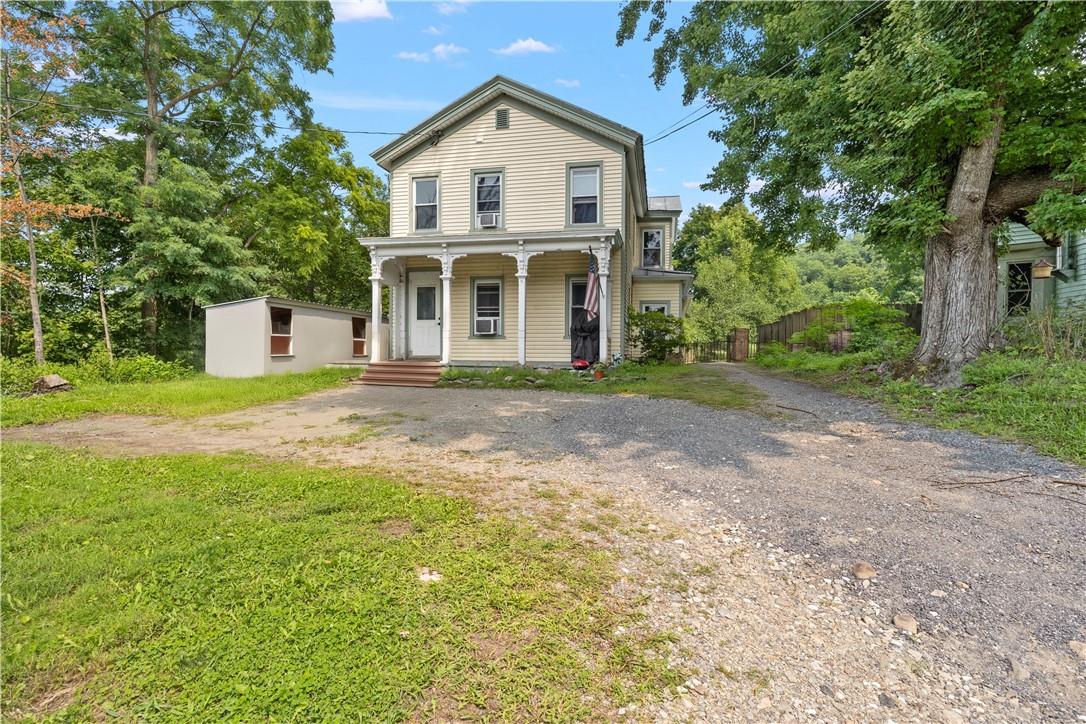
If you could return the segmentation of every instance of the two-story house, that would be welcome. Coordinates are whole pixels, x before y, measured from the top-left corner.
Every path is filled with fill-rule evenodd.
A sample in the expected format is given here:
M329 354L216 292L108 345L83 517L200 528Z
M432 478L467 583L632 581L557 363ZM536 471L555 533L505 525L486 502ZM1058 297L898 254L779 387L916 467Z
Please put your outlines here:
M432 360L443 365L482 366L504 365L563 366L571 361L571 323L584 307L590 255L598 259L599 319L598 359L608 361L629 351L626 308L660 310L680 317L686 309L692 276L671 269L671 251L681 209L678 196L648 197L646 186L642 135L632 129L499 75L448 105L402 136L374 151L374 160L389 173L391 220L389 237L360 239L371 254L373 309L381 309L384 287L390 289L388 340L371 340L378 363L385 347L393 360Z

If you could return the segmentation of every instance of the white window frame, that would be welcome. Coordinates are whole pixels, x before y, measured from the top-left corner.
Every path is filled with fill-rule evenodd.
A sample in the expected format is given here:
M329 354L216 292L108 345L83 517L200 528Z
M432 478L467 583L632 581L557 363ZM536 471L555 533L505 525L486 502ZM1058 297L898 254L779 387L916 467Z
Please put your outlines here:
M666 301L660 301L644 300L639 303L639 311L642 313L653 311L661 311L666 315L670 315L670 302ZM652 307L655 309L650 309L647 307ZM658 309L663 306L663 309Z
M642 229L641 250L641 268L664 269L665 232L662 227L655 227L651 228L646 228ZM659 233L660 246L659 247L659 264L650 266L645 263L646 237L650 233Z
M471 337L478 337L483 339L504 336L504 280L500 277L479 277L471 280ZM479 317L478 290L480 285L496 285L498 289L498 299L497 316ZM475 335L475 322L477 318L497 319L496 335Z
M472 170L472 177L471 190L472 228L477 230L483 228L478 225L478 217L480 213L498 213L498 223L494 230L502 230L505 226L504 212L505 190L505 169L484 170ZM498 176L499 207L497 212L479 212L478 207L478 179L482 176Z
M587 226L600 225L602 217L602 165L597 163L570 165L567 170L567 203L568 225L573 226ZM577 222L575 218L574 199L573 191L574 185L573 180L575 173L588 170L594 171L596 178L596 220L589 222Z
M278 353L270 352L270 357L293 357L293 309L288 307L276 306L269 306L270 338L286 338L288 342L287 352L283 353ZM290 313L290 331L286 334L275 332L273 310L282 310Z
M440 177L436 175L411 176L411 230L416 233L436 233L440 231L441 223L441 186ZM435 202L431 204L418 204L417 183L425 181L435 181ZM430 206L434 206L435 212L435 227L419 229L417 225L417 207L422 206Z

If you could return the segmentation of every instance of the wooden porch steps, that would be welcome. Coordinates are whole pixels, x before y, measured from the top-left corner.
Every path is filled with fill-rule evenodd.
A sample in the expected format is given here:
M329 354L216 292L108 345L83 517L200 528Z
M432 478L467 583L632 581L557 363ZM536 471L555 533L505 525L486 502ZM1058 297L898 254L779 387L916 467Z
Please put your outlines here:
M392 360L369 363L358 383L365 385L403 386L431 388L435 386L444 368L439 362L426 360Z

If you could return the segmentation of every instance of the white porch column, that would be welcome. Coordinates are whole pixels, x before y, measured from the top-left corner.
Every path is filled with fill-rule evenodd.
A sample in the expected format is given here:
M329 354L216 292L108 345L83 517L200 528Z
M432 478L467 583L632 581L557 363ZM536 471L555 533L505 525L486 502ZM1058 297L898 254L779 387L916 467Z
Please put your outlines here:
M528 272L528 262L531 257L542 252L529 252L525 249L523 240L518 245L518 250L512 253L506 252L502 255L513 257L517 263L517 270L516 275L518 282L518 364L523 367L526 363L526 287Z
M597 257L599 268L600 311L599 324L599 359L604 364L610 364L609 345L609 325L611 314L609 288L609 271L611 260L611 243L602 239L601 247Z
M453 262L466 254L455 254L448 251L447 245L443 245L443 250L441 254L430 256L441 261L441 271L440 278L442 282L442 307L441 330L442 340L441 365L449 365L451 361L452 308L451 293Z
M382 294L380 276L371 276L372 293L371 308L371 347L369 351L369 362L375 362L381 361L383 357L381 325Z

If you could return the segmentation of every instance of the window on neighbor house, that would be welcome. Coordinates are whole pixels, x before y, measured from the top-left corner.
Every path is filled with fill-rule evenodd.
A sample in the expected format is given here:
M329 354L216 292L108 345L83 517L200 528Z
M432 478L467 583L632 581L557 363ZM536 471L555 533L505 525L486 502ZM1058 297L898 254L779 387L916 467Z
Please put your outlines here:
M643 230L642 251L642 267L649 268L657 267L662 267L663 235L663 231L659 229Z
M640 310L642 313L651 312L659 312L665 314L669 314L669 304L665 302L642 302L640 305Z
M1008 265L1007 308L1008 315L1019 315L1029 313L1031 309L1032 295L1032 265L1028 263L1012 263Z
M438 229L438 178L415 178L414 183L414 227L416 231L434 230Z
M569 170L570 219L571 224L594 224L599 223L599 178L600 170L598 166L574 167Z
M570 327L578 326L583 322L585 311L585 302L587 286L587 280L583 278L578 279L570 279L567 292L569 302L568 319L568 323L566 333L568 336Z
M366 356L366 343L367 319L360 317L351 317L353 349L351 353L355 356Z
M502 175L499 171L494 173L479 173L474 176L475 210L476 214L475 223L477 228L484 228L488 226L502 226ZM487 218L493 213L493 218Z
M475 320L484 319L494 319L494 334L502 335L502 308L501 301L502 283L500 279L490 279L488 280L475 280L474 285L474 316Z
M271 345L271 355L292 355L292 310L288 308L270 307L271 327L270 339Z

